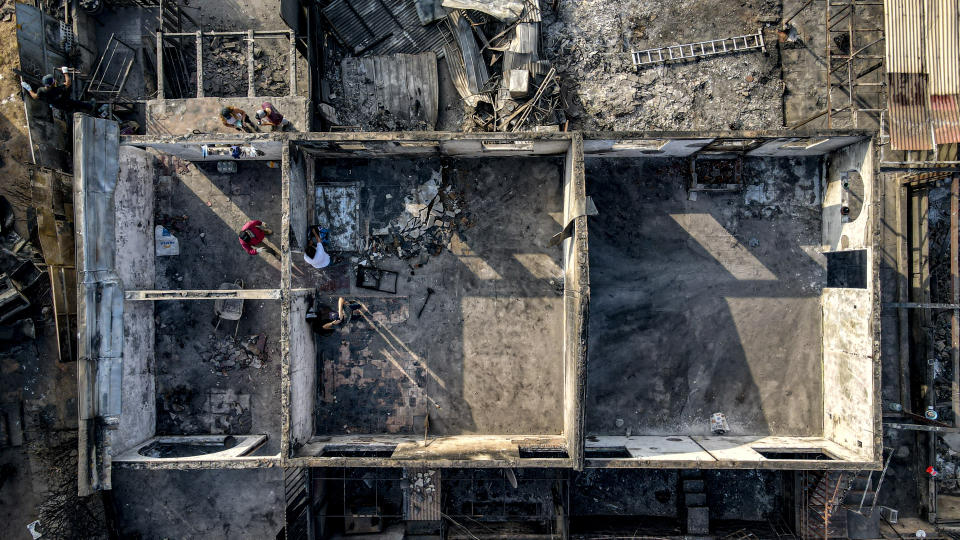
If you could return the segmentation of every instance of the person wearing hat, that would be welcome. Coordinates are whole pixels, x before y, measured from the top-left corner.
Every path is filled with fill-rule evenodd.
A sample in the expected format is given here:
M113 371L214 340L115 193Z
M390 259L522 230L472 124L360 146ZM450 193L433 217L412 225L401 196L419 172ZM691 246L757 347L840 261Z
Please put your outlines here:
M271 102L263 102L260 110L255 114L259 125L266 125L271 126L273 131L282 131L289 123Z
M259 130L253 123L242 109L230 106L224 106L220 112L220 118L223 125L237 129L239 131L246 131L251 132ZM248 123L250 129L246 128Z
M72 78L67 66L59 68L64 77L64 84L60 85L56 80L54 76L50 74L46 75L42 78L42 86L34 92L30 84L21 81L21 86L29 93L32 98L46 103L67 113L75 112L79 110L90 111L94 107L94 102L84 102L72 99L70 90L72 83Z

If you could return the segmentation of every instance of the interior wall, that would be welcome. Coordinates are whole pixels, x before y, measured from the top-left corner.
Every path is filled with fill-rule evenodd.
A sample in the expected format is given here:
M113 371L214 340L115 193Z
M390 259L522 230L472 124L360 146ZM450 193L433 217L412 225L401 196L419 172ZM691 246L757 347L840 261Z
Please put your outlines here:
M306 230L309 221L307 212L309 195L307 189L306 163L307 159L297 147L291 147L290 155L289 174L290 205L289 216L290 223L296 242L296 246L291 246L291 249L303 250L306 244Z
M825 288L821 296L823 333L823 360L824 436L861 456L865 460L880 459L881 440L880 413L880 378L875 315L879 313L877 267L874 249L877 225L872 140L865 140L840 149L828 157L823 207L823 252L831 252L856 249L867 249L867 288ZM862 206L856 218L845 222L841 213L843 190L843 172L858 171L862 181L862 188L851 183L851 198L860 199Z
M822 221L822 243L824 252L846 249L863 249L873 244L873 232L870 208L874 199L874 173L873 144L872 140L866 140L841 148L827 157L826 184L823 191L824 195ZM862 199L862 208L856 219L845 222L841 213L843 190L843 175L852 171L857 171L862 179L862 193L852 192L850 196Z
M309 306L307 300L308 291L297 290L292 292L289 315L289 359L290 381L290 446L292 452L307 442L314 433L314 408L316 400L317 376L315 336L304 318Z
M566 155L564 170L564 224L573 224L572 235L563 241L564 283L564 435L567 441L569 456L578 470L583 466L584 435L583 431L586 381L587 337L587 323L589 300L589 265L587 235L586 197L583 149L583 140L580 134L575 134Z
M241 157L239 161L258 161L280 160L283 143L273 140L260 140L252 141L247 137L240 137L226 137L218 139L170 142L144 137L125 137L123 146L133 146L152 149L189 161L231 161L235 159L227 155L203 155L202 145L219 146L238 145L242 147L253 146L259 154L255 157Z
M455 157L478 157L556 155L564 154L569 147L570 134L539 134L535 140L531 140L529 135L490 133L481 135L454 133L435 133L433 139L420 137L416 132L399 133L362 133L353 135L339 134L336 139L329 136L317 137L313 133L299 141L306 152L315 157L327 158L346 157L363 158L400 156L411 157L425 157L433 155L441 155Z
M115 197L116 241L116 266L118 277L124 290L152 289L155 281L154 220L154 181L156 177L155 159L149 152L132 147L119 147L119 174ZM123 317L122 383L122 411L117 429L109 431L113 455L118 455L154 435L156 424L154 344L154 319L153 302L124 301Z
M872 290L827 288L822 293L823 325L823 339L824 437L831 440L860 455L867 460L874 459L874 437L879 435L876 424L879 413L879 396L876 386L876 362L873 354L874 348Z

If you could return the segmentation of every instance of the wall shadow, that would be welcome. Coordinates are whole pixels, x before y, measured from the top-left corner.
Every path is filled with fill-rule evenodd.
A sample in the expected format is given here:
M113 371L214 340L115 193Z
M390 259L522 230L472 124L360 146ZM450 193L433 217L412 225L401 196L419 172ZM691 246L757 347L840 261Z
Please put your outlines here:
M555 217L562 213L562 160L558 158L417 159L317 160L316 181L330 185L354 185L360 190L359 235L364 246L367 238L377 238L377 248L354 255L367 264L400 273L396 296L356 288L352 265L340 265L319 276L315 283L333 306L338 295L350 292L362 305L361 318L332 336L319 338L316 434L361 433L423 433L423 416L429 413L430 434L560 434L562 430L562 289L557 289L563 263L560 248L546 246L551 236L560 229ZM408 218L431 199L435 182L444 210L436 215L441 222L414 233Z
M690 163L685 159L587 159L587 190L600 212L590 219L591 306L586 417L587 434L625 435L710 434L709 417L714 412L725 412L733 435L820 435L822 422L819 296L826 272L814 258L820 242L820 203L813 183L819 178L819 158L799 159L747 158L742 172L746 185L742 193L701 194L691 202L685 189Z
M156 288L161 289L216 289L222 284L242 280L244 288L278 288L280 284L280 260L281 192L280 171L269 167L263 162L247 161L237 162L237 172L232 174L218 173L214 162L187 163L168 157L159 173L161 177L156 184L155 223L166 227L177 237L180 247L180 256L156 257ZM248 220L262 220L275 232L264 241L270 249L256 256L248 254L239 243L238 232ZM168 173L169 180L161 179Z

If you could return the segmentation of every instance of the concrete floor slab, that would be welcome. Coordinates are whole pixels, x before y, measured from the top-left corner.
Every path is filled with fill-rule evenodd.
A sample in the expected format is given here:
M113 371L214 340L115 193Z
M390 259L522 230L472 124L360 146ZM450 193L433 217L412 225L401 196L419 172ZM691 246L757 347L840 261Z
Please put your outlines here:
M507 159L339 161L318 166L319 178L329 182L353 179L369 197L361 201L361 222L370 222L371 231L406 211L398 202L413 193L422 193L437 171L443 171L441 190L448 186L462 198L460 216L468 221L454 232L449 244L406 260L391 254L374 263L378 267L399 272L397 295L380 294L356 288L353 277L354 267L345 264L310 273L299 282L323 289L327 304L335 305L338 294L350 295L363 305L357 320L320 341L323 392L318 403L316 434L423 432L423 417L428 413L430 434L559 434L562 429L562 300L555 285L562 264L560 248L546 245L559 226L552 216L562 212L560 159ZM424 308L428 287L434 291Z
M268 440L255 454L270 455L279 452L280 434L280 357L279 332L280 306L278 301L248 300L244 302L244 313L237 326L233 321L222 321L217 328L212 301L165 301L156 303L156 367L157 435L252 434L267 434Z
M146 133L152 135L185 135L198 131L204 133L238 133L234 128L224 126L220 120L220 109L225 106L237 107L245 111L255 125L254 115L265 101L271 102L284 117L291 122L292 131L307 131L309 125L307 98L296 96L288 97L233 97L229 98L207 97L203 98L152 100L147 103L146 116ZM265 133L270 132L271 127L265 126L259 129Z
M696 436L692 439L705 449L720 462L739 462L784 461L764 457L756 450L764 450L790 452L798 453L802 450L812 450L821 451L840 460L858 461L857 456L839 445L821 437L779 437L775 436L759 437L716 436L708 437Z
M655 436L642 436L618 437L600 436L593 439L588 443L588 447L611 447L624 445L632 458L639 458L643 462L714 462L714 458L691 438L686 436L673 436L669 437Z
M279 230L281 225L281 174L279 168L271 168L265 162L246 161L239 163L237 172L232 174L217 173L216 162L189 164L168 158L174 173L156 183L155 223L168 228L179 239L180 255L156 257L156 289L217 289L222 284L242 280L244 288L277 288L280 284ZM276 232L266 238L267 251L253 257L240 246L237 235L246 222L259 219Z
M120 536L146 538L181 538L185 537L217 539L250 538L274 538L283 527L284 489L282 471L276 467L267 469L223 470L155 471L118 469L113 472L113 497Z
M586 422L587 434L622 435L628 430L640 435L708 434L710 414L725 412L732 434L821 435L822 431L820 291L825 269L809 254L820 242L819 159L746 159L743 163L744 191L737 193L701 193L691 201L685 188L690 164L685 160L657 159L591 159L587 161L587 189L600 211L590 222L591 311Z

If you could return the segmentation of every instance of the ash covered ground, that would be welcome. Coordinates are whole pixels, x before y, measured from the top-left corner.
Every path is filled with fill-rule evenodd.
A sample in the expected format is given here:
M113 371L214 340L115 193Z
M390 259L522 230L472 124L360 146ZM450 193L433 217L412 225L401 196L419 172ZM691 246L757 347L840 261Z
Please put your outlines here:
M543 51L559 72L567 98L570 129L597 130L632 130L655 129L683 130L772 129L783 126L781 66L775 40L776 32L766 29L767 52L750 51L676 64L634 70L630 56L630 51L755 33L765 22L780 19L780 3L767 0L721 3L697 0L663 3L633 0L562 0L555 11L544 9Z

